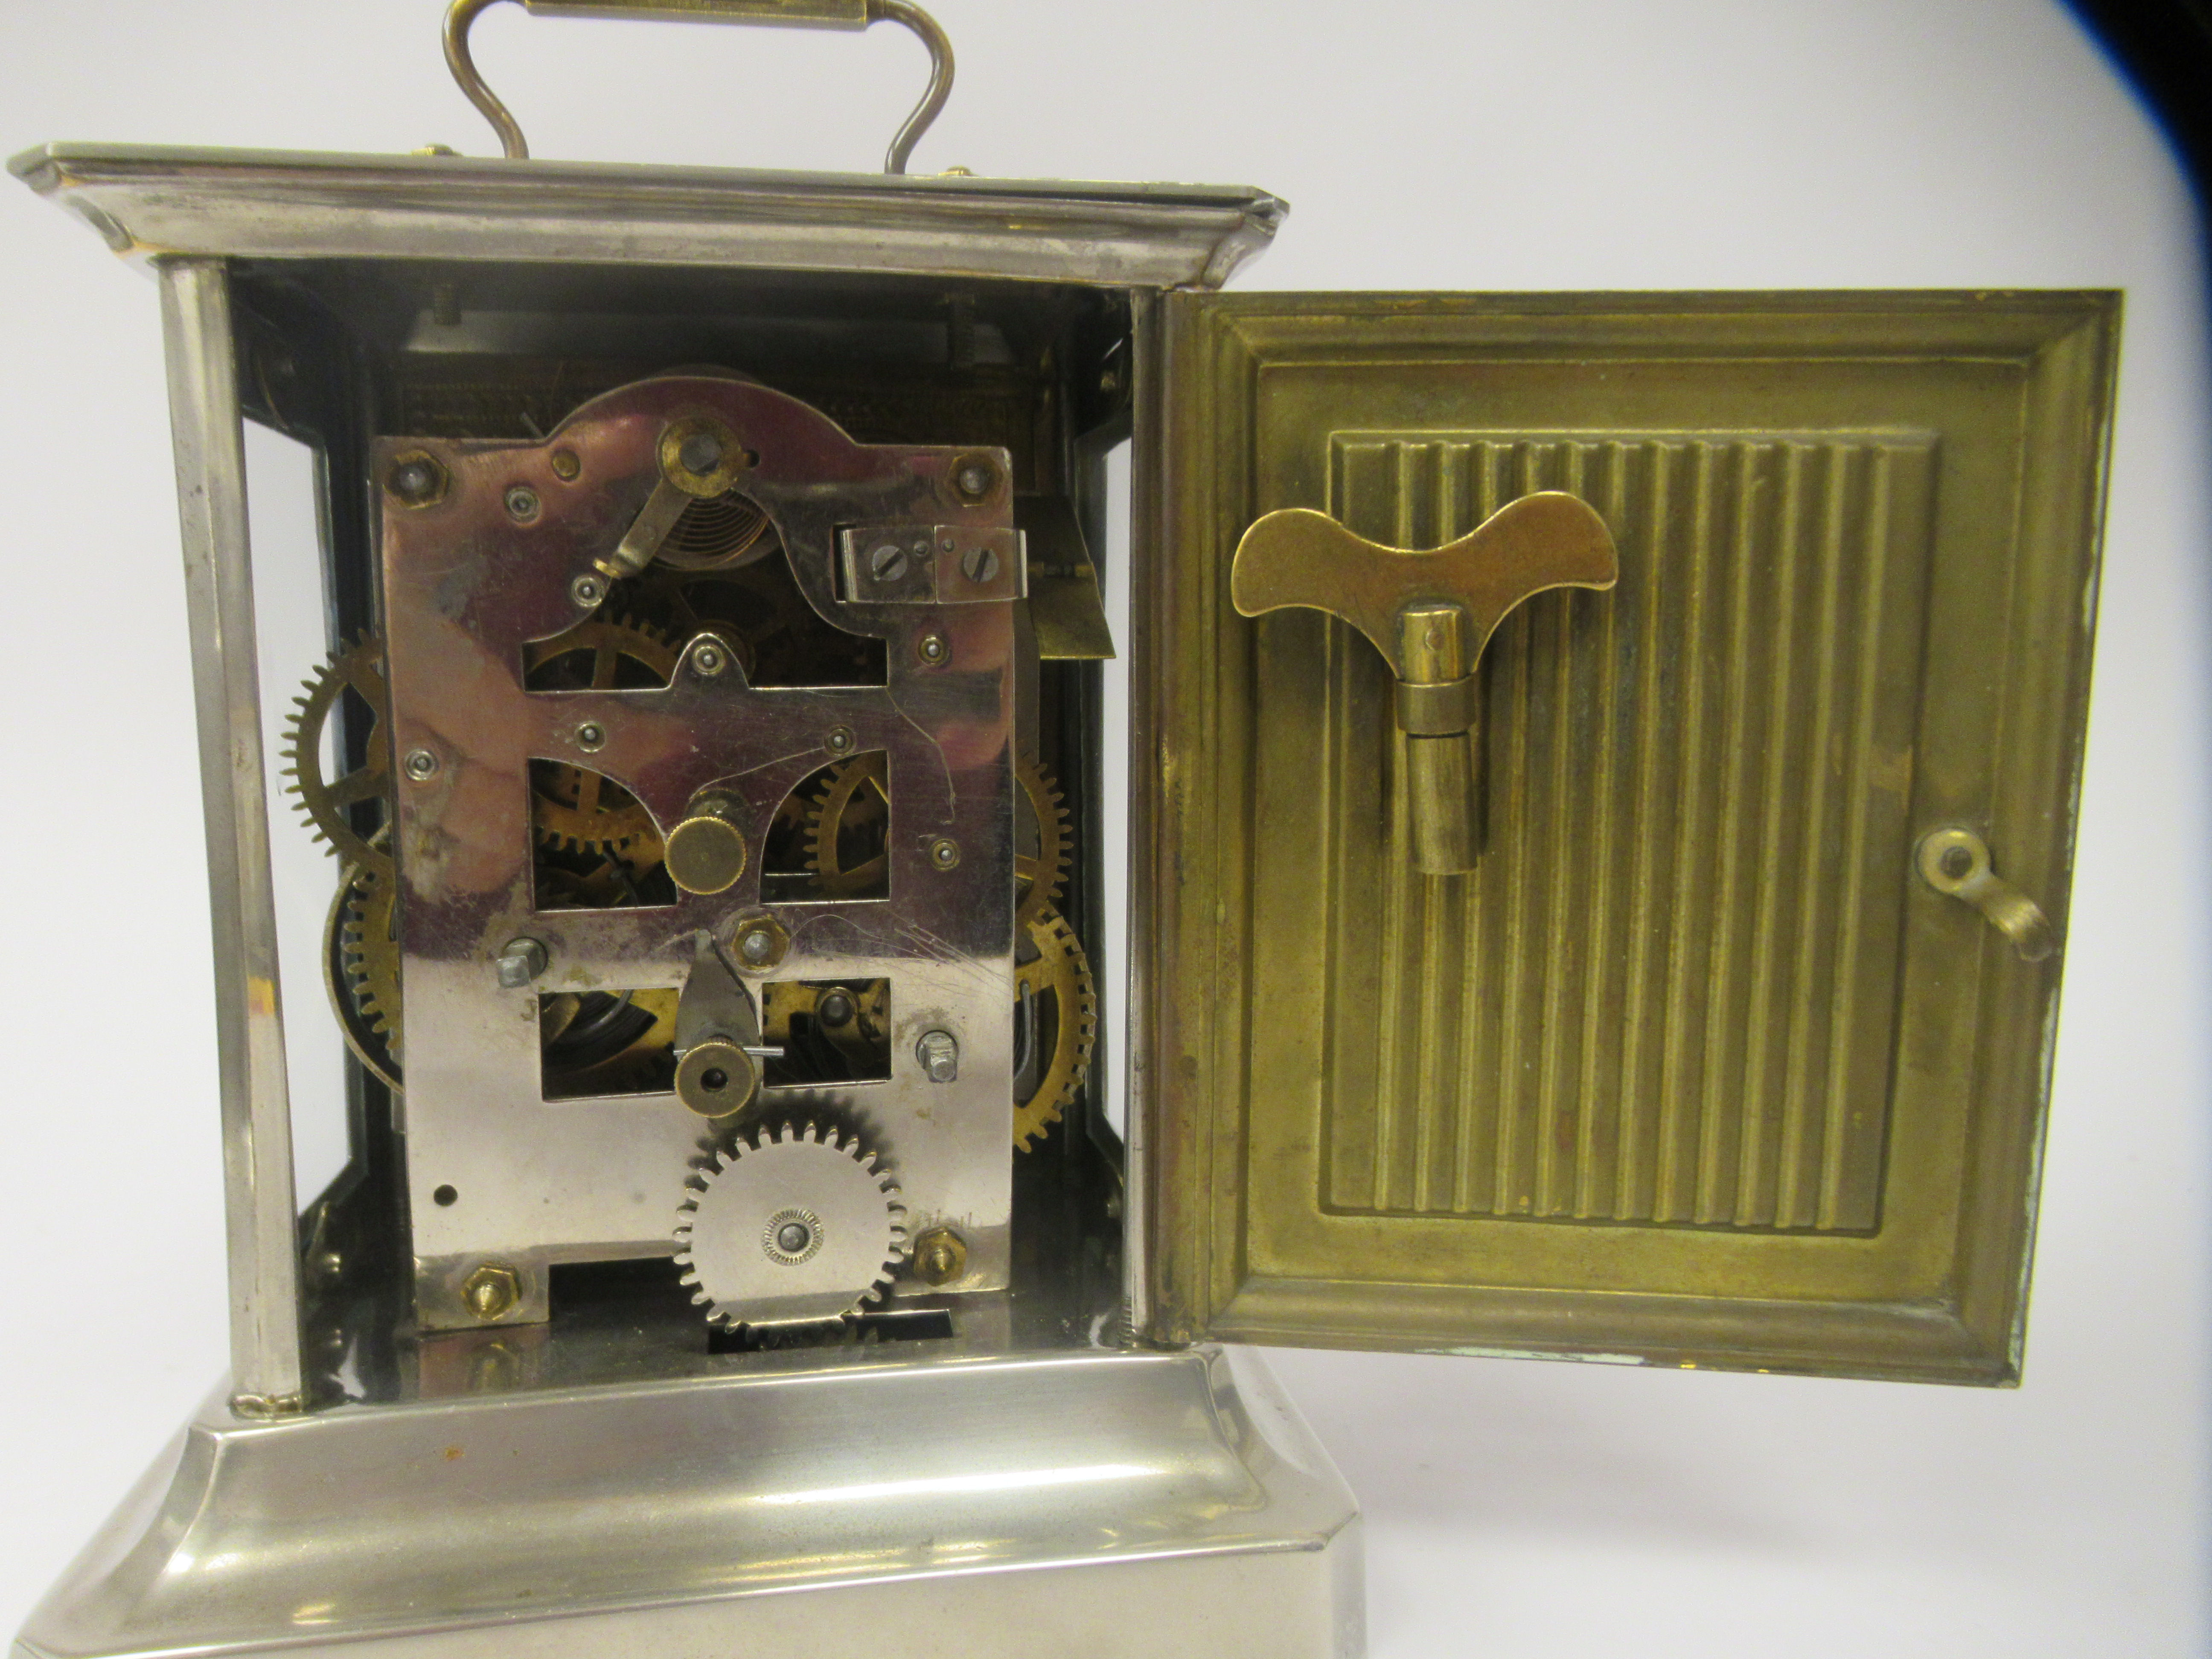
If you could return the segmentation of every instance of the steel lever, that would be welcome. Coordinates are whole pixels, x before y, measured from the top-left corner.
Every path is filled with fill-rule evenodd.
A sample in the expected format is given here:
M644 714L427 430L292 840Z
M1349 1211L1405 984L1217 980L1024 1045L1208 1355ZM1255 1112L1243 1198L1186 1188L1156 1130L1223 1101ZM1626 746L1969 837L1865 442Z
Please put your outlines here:
M1322 610L1357 629L1382 653L1395 677L1395 722L1405 733L1415 866L1426 874L1458 873L1474 868L1479 847L1475 733L1479 704L1475 672L1484 649L1504 616L1534 594L1559 587L1611 588L1618 579L1618 550L1601 517L1583 500L1563 492L1540 492L1508 503L1463 538L1430 551L1393 548L1366 540L1323 513L1297 507L1267 514L1246 530L1233 558L1231 596L1239 613L1250 617L1286 606Z

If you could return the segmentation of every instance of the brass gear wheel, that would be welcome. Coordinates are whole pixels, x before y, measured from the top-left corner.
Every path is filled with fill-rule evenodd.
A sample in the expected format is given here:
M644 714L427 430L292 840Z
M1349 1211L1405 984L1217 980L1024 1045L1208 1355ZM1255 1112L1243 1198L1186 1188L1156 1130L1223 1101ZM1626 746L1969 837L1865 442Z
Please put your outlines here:
M1024 1018L1024 1002L1032 1033L1040 1028L1042 1014L1037 1006L1048 995L1052 1000L1053 1034L1049 1052L1030 1059L1038 1080L1024 1099L1018 1081L1013 1115L1013 1145L1018 1151L1028 1151L1033 1139L1056 1121L1083 1084L1096 1041L1097 1005L1094 985L1085 952L1073 929L1055 909L1045 905L1026 927L1017 952L1018 1022Z
M399 983L399 955L395 927L395 889L392 880L377 878L358 864L345 868L328 916L324 957L326 987L345 1042L365 1068L394 1091L400 1085L403 1030ZM386 833L380 831L375 842L381 851Z
M371 799L383 805L386 825L390 824L390 762L385 727L388 708L382 641L366 634L308 678L287 726L284 775L317 836L346 863L388 884L395 877L392 854L379 836L363 837L351 827L349 808ZM349 688L371 709L372 720L362 765L331 781L322 775L322 736L331 712Z
M617 784L586 768L542 760L532 764L533 829L546 845L603 853L630 848L629 861L636 864L644 848L652 850L647 863L659 862L659 831L646 808ZM526 653L526 684L534 690L611 690L637 683L641 674L663 685L672 679L678 653L654 628L630 618L593 617L551 639L532 642Z
M1016 866L1018 900L1017 923L1029 928L1061 894L1069 863L1069 834L1064 797L1054 781L1034 758L1024 757L1017 763L1016 775L1029 810L1029 823L1018 822ZM1027 854L1020 850L1034 835L1035 850Z
M878 851L848 868L842 862L841 841L846 835L887 821L889 812L884 751L878 750L859 756L836 767L823 793L808 810L807 857L821 890L835 897L878 890L885 875L886 854Z
M872 826L887 817L889 811L883 751L871 751L836 768L824 793L811 809L807 849L809 860L822 890L836 896L869 890L882 883L884 855L873 854L848 869L841 865L841 840L850 830ZM1069 863L1068 817L1060 790L1038 762L1024 757L1014 769L1022 792L1018 810L1016 868L1018 927L1028 928L1060 894Z

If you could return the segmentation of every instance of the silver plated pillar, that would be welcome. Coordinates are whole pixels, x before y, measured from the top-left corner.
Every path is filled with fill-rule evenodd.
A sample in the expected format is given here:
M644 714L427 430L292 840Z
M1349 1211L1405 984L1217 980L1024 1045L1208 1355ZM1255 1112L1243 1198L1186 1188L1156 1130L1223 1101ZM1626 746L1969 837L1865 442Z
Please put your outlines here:
M234 1409L245 1415L270 1415L298 1408L302 1398L291 1132L279 983L246 493L245 462L228 271L219 258L173 258L158 264L177 474L210 889L219 1078L226 1179Z

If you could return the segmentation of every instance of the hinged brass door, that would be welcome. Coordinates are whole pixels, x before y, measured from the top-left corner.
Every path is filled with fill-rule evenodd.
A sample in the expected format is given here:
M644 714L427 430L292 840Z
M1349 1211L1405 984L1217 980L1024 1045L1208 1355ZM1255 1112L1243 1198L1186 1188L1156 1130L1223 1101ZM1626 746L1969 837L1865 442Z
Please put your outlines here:
M1172 295L1147 314L1139 480L1135 1114L1139 1325L1158 1339L1535 1353L1984 1382L2016 1376L2089 669L2096 541L2118 312L2116 295L2071 294L1653 295ZM1473 732L1473 868L1440 875L1409 752L1444 692L1400 685L1369 632L1310 607L1240 615L1231 559L1263 514L1304 507L1314 568L1455 543L1516 497L1544 490L1580 497L1611 532L1618 580L1537 592L1504 615L1463 702Z

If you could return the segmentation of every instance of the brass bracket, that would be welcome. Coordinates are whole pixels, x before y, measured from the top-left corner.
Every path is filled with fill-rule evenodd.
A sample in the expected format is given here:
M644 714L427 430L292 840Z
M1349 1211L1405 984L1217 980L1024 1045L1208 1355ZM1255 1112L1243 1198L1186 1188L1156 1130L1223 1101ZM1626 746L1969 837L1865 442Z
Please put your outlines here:
M1931 831L1918 842L1915 860L1922 878L1934 890L1972 906L2012 943L2021 959L2032 962L2047 958L2056 947L2053 930L2045 913L2028 896L1996 874L1990 847L1978 833L1960 827Z
M1395 675L1396 724L1405 734L1415 866L1430 875L1463 872L1474 867L1478 850L1474 728L1480 708L1475 669L1497 626L1513 608L1537 593L1560 587L1611 588L1619 578L1618 550L1602 518L1581 499L1562 492L1540 492L1508 503L1463 538L1430 551L1393 548L1366 540L1323 513L1297 507L1267 514L1245 531L1231 565L1231 598L1239 613L1252 617L1286 606L1321 610L1358 629L1382 654Z

